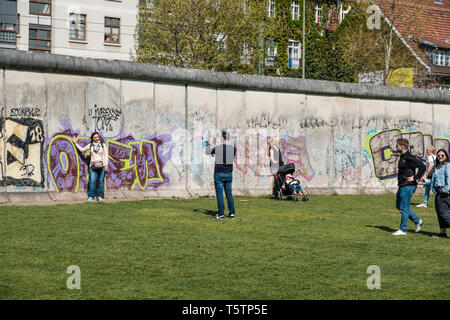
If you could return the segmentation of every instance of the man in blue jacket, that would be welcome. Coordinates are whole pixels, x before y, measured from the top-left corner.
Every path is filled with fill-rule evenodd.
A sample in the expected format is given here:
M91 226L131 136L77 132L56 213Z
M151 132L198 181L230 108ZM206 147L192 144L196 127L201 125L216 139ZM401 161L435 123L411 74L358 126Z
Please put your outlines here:
M408 223L408 219L411 219L415 224L415 232L419 232L423 224L423 220L418 217L410 208L411 199L417 188L417 181L424 175L426 168L424 164L416 157L409 152L409 140L402 138L398 138L396 148L400 154L400 158L398 164L398 190L396 196L396 208L401 212L401 220L400 229L393 233L393 235L406 235L406 230ZM418 170L416 174L416 169Z
M221 135L221 143L216 143L215 137L211 137L209 144L206 148L206 154L215 156L214 180L218 210L218 214L213 217L216 219L223 219L225 216L224 212L225 208L224 205L223 190L225 189L229 212L229 217L233 219L235 215L234 199L232 194L233 164L236 154L236 149L233 145L229 144L230 136L226 131L223 131Z

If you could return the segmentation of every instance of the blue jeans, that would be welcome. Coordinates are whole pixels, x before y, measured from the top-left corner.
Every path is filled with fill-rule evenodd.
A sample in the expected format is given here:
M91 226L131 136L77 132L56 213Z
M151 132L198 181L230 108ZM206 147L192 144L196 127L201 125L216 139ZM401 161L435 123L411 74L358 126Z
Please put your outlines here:
M222 216L224 215L225 206L224 203L223 191L225 188L225 192L229 211L230 214L235 214L234 200L232 193L232 173L223 173L219 172L214 174L214 182L216 194L217 203L218 207L218 214Z
M424 185L425 192L424 195L424 201L423 201L424 203L428 203L431 187L431 179L427 179Z
M302 188L301 185L290 185L292 192L302 192Z
M412 196L417 189L417 185L412 185L410 186L403 186L398 189L396 196L396 208L400 211L401 215L401 220L400 229L405 232L408 224L408 219L411 219L415 223L420 223L420 218L410 209L410 205Z
M97 184L97 191L98 197L104 198L104 189L105 171L103 166L103 168L98 170L93 170L90 166L89 168L89 176L88 193L88 197L94 198L95 196L95 187Z

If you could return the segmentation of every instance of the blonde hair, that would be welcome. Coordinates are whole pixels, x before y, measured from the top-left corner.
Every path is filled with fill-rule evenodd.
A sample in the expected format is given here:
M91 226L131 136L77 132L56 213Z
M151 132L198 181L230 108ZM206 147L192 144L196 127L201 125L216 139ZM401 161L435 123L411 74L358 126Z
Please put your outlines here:
M278 146L280 143L280 138L278 137L272 137L271 140L271 144L276 145Z
M427 147L426 150L430 150L434 155L436 150L435 146L431 145Z

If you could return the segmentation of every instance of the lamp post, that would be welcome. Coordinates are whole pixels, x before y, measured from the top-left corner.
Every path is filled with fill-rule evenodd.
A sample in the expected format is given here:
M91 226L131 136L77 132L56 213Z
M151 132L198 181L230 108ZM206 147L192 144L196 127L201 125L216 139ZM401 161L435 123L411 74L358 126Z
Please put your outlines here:
M305 79L305 41L305 4L306 0L302 0L303 4L303 25L302 30L303 36L302 53L302 78Z

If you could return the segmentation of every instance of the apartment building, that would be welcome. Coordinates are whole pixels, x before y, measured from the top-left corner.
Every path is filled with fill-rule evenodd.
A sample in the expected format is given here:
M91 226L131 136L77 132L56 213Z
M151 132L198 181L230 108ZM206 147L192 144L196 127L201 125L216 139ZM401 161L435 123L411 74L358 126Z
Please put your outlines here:
M126 60L130 60L130 54L134 53L135 32L138 10L138 0L79 0L75 1L63 0L0 0L0 18L1 22L0 37L0 47L29 51L36 51L84 57Z

